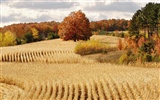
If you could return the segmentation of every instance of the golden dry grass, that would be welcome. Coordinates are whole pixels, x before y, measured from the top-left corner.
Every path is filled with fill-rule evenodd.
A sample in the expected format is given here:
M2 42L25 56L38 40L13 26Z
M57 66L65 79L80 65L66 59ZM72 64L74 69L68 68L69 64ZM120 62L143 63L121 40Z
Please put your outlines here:
M72 41L65 42L59 39L55 39L57 40L46 41L10 47L2 47L0 55L1 59L0 66L0 100L62 100L98 100L158 100L160 96L160 81L159 68L143 68L139 66L135 67L123 65L117 65L106 63L98 63L93 60L79 56L73 53L74 48L76 43ZM103 38L98 36L97 36L97 39ZM91 38L96 38L96 35ZM111 41L114 37L111 37ZM115 44L113 41L113 47Z
M117 44L120 38L118 37L111 36L97 35L93 35L91 38L91 40L97 40L102 42L107 43L112 47L117 47ZM123 38L120 39L125 40Z

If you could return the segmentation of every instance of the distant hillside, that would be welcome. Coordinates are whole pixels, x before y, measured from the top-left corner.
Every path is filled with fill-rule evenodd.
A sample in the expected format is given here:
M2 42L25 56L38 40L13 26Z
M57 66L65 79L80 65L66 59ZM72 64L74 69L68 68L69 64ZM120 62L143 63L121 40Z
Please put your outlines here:
M41 35L46 37L49 32L59 33L58 32L58 26L59 22L52 21L50 22L44 22L36 23L38 22L32 23L24 23L14 24L6 26L5 26L2 28L0 28L0 32L3 33L7 32L5 31L10 31L14 33L15 35L16 33L16 37L19 38L23 37L23 35L29 32L30 30L31 32L31 28L34 28L38 30L40 36Z

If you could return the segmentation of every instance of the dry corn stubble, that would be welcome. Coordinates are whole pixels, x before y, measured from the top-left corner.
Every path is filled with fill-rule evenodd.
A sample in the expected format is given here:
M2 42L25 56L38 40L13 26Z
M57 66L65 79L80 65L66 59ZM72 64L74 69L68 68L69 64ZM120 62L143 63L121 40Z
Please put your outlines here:
M50 63L52 64L40 63L2 63L4 67L3 66L1 81L1 91L2 99L23 99L27 98L35 100L44 99L48 100L51 99L62 99L66 100L81 99L102 99L106 100L111 99L115 100L136 99L134 100L140 99L144 100L148 99L153 100L158 100L160 91L159 90L159 72L158 68L147 69L141 68L114 65L110 64L97 63L89 64L61 64L56 64ZM7 92L11 90L13 92Z

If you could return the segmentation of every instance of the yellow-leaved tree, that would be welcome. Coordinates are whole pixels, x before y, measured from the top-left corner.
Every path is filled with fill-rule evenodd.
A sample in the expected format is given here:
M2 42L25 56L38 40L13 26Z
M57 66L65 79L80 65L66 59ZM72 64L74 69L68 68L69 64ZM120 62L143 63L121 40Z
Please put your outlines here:
M4 37L1 38L3 38L2 43L3 41L3 46L12 46L16 44L16 38L15 34L10 31L8 31L4 33Z
M32 33L34 41L37 41L39 37L39 31L35 28L31 28Z

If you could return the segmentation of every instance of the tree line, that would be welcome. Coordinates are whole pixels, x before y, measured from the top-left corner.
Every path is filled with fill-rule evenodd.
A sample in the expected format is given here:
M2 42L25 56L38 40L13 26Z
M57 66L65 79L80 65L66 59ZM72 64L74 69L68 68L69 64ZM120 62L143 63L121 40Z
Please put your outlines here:
M123 44L120 40L119 43L119 49L123 48L122 47L126 50L127 50L125 54L120 58L120 62L127 63L138 61L139 62L149 62L153 61L158 62L160 61L160 4L158 3L147 3L146 6L138 10L137 11L132 17L129 29L129 37L125 37L125 40Z
M130 25L130 20L120 19L110 19L106 20L94 21L90 22L90 27L92 31L99 31L97 30L106 31L117 31L115 30L121 31L125 31L129 29Z
M10 31L14 33L16 36L16 37L20 38L24 36L24 34L29 33L27 32L31 32L31 28L34 28L40 33L38 34L44 38L46 38L48 33L51 32L58 33L58 26L59 22L52 21L50 22L44 22L36 23L38 22L32 23L24 23L14 24L2 27L1 29L0 27L0 32L3 33L7 32L5 31Z

